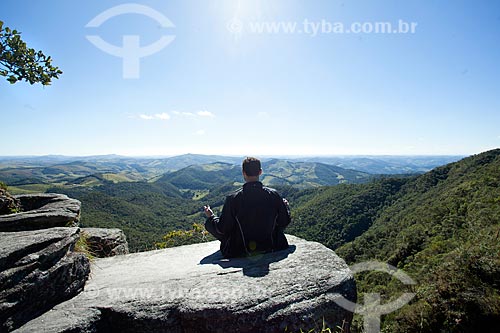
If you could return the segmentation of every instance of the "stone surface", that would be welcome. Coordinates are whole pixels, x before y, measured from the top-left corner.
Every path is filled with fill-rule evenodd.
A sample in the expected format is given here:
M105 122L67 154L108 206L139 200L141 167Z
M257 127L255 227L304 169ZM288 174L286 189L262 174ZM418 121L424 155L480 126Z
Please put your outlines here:
M355 301L356 290L353 276L344 261L329 249L318 243L310 242L288 235L290 249L253 258L223 259L218 251L219 242L212 242L100 259L95 260L90 278L83 292L49 311L18 329L17 332L250 332L271 332L296 331L301 328L305 331L322 325L323 318L332 329L344 321L350 322L352 314L338 306L335 301L342 297Z
M70 298L82 290L90 270L89 260L83 255L71 251L79 238L79 228L52 228L43 230L15 232L0 232L0 332L9 331L23 324L46 311L55 305Z
M65 227L76 226L79 222L81 202L70 198L65 195L48 193L37 194L19 195L13 196L20 201L22 212L0 216L0 231L14 231L35 230L56 227Z
M118 229L94 228L81 228L82 233L85 235L89 249L92 255L102 258L125 254L129 253L126 237L122 230Z

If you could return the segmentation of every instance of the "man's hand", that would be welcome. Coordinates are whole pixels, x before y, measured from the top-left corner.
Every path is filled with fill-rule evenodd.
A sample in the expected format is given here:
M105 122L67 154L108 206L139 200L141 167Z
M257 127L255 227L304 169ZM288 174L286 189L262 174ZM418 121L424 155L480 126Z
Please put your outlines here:
M207 217L208 218L212 217L214 214L209 205L207 205L202 208L204 208L204 212Z

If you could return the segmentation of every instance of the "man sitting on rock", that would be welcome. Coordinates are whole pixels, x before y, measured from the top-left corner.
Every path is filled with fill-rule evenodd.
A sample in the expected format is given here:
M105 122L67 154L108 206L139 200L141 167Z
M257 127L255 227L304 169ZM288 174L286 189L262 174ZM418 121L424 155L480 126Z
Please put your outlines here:
M247 157L242 164L242 173L245 180L243 187L227 197L220 217L215 216L209 205L204 207L207 218L204 228L221 242L220 250L226 258L244 256L280 250L288 248L288 243L284 234L284 230L291 220L288 202L280 196L278 192L274 189L266 187L259 181L259 177L262 173L261 164L257 158Z

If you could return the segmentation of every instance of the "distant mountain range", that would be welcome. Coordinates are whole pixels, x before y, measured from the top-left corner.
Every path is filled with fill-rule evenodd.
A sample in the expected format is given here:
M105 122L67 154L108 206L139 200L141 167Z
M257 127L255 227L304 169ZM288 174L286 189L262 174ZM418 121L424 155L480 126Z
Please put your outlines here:
M150 181L161 176L166 173L177 171L190 166L210 164L218 162L239 166L243 158L239 157L212 155L186 154L172 157L160 158L136 158L111 155L80 157L73 157L52 155L35 157L0 157L0 180L14 186L32 184L46 184L84 183L84 180L76 180L81 177L96 176L90 181L94 183L99 178L115 182L132 181ZM344 169L373 174L409 174L426 172L435 167L458 160L461 156L366 156L362 157L354 156L341 157L281 158L263 158L264 169L267 174L267 183L272 184L307 183L307 181L299 181L287 172L291 170L300 174L308 174L309 178L315 179L314 172L320 180L325 173L338 173L339 177L345 174ZM317 164L292 164L295 163L319 163L338 167L343 169L331 169L323 166L316 168ZM314 185L325 185L333 182L313 181ZM283 170L279 170L278 161L283 164ZM350 173L345 179L354 180Z
M436 167L460 160L465 156L336 156L332 157L322 157L300 158L293 159L293 161L301 161L316 162L334 165L344 168L358 170L373 174L404 174L425 173Z

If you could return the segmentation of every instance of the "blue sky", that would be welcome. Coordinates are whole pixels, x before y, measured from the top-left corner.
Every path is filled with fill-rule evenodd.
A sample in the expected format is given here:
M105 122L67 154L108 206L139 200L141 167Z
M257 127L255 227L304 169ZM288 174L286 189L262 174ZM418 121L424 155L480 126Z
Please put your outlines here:
M236 1L183 0L175 1L68 1L2 0L0 18L7 26L20 30L28 45L49 54L64 73L52 86L30 85L24 82L11 85L1 78L0 93L3 138L10 143L0 146L0 155L36 155L53 154L76 155L114 154L131 155L167 155L191 153L245 155L424 154L472 154L500 146L500 2L494 0L446 1L423 0L325 1L258 0ZM121 46L123 35L139 35L141 47L149 45L166 35L176 36L171 43L154 54L139 59L139 78L123 78L122 58L105 53L87 40L86 35L98 35L108 43ZM390 22L394 27L400 21L417 23L415 33L386 34L364 33L328 33L326 28L313 35L302 29L304 20L317 24L324 22L351 27L352 23ZM108 9L128 3L146 6L168 18L176 27L165 27L150 17L131 13L111 18L98 27L85 27L93 18ZM254 32L251 27L262 24L297 23L295 32L274 31ZM235 33L234 22L239 23L240 32Z

